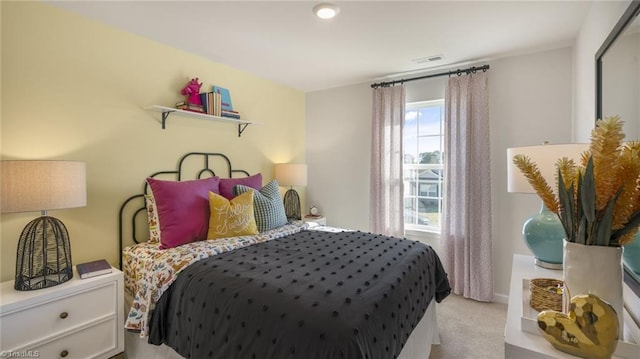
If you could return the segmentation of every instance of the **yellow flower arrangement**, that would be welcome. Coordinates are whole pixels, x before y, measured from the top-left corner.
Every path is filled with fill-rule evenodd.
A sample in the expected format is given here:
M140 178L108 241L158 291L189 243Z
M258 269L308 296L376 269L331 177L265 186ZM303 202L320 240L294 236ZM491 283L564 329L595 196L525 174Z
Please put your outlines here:
M582 154L580 165L565 157L557 160L556 165L558 171L556 179L558 190L557 196L541 174L536 164L524 155L514 155L513 162L524 175L548 208L558 215L566 233L568 241L588 245L611 246L622 246L631 242L640 228L640 141L622 142L625 136L622 130L623 122L618 116L598 120L591 136L590 148Z

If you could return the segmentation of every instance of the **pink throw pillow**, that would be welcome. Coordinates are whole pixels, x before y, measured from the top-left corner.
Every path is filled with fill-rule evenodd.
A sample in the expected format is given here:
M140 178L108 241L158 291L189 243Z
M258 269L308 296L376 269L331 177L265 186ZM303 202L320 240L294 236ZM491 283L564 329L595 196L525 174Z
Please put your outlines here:
M258 190L262 189L262 177L260 173L252 176L240 178L220 178L220 184L219 186L220 190L219 194L229 200L234 198L233 188L237 185L243 185Z
M219 176L204 179L187 181L169 181L147 178L156 203L160 232L160 248L165 249L179 246L188 243L207 239L208 225L210 215L208 195L209 191L219 194Z

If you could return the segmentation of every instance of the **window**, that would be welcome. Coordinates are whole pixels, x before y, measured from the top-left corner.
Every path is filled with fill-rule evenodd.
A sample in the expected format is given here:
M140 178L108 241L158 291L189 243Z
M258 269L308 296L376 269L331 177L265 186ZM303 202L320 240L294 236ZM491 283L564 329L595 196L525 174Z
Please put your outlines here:
M404 171L403 175L404 185L404 220L406 229L433 232L440 232L442 212L443 177L444 173L443 164L444 128L444 100L407 103L405 110L405 122L403 130L403 137Z

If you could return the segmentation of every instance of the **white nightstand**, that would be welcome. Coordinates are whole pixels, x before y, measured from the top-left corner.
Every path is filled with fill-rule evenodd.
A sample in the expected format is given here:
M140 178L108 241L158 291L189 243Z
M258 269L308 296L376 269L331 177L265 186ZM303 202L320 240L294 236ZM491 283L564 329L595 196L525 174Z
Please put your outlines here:
M563 274L562 270L552 270L539 267L534 264L534 257L515 254L513 258L508 308L505 330L505 358L530 359L575 359L575 356L557 350L540 335L531 333L523 330L521 325L523 309L526 299L523 279L542 278L553 278L562 279ZM612 358L637 358L638 346L628 345L618 345L616 353ZM638 330L625 309L625 327L635 326L629 329L635 332Z
M124 298L123 273L114 268L112 273L81 280L74 267L74 276L71 280L53 287L29 291L18 291L13 288L14 280L0 283L0 355L10 357L67 358L108 358L124 351Z
M318 217L312 217L304 216L302 219L303 221L312 223L316 223L319 225L326 226L326 219L324 216Z

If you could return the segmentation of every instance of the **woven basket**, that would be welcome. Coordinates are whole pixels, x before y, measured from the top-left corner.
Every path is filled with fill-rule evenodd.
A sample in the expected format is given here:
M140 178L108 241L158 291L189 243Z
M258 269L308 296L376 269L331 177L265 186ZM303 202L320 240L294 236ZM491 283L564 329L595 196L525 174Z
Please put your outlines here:
M543 278L535 278L530 281L530 293L531 291L530 306L538 311L548 310L561 311L562 309L562 290L563 282L562 280Z

